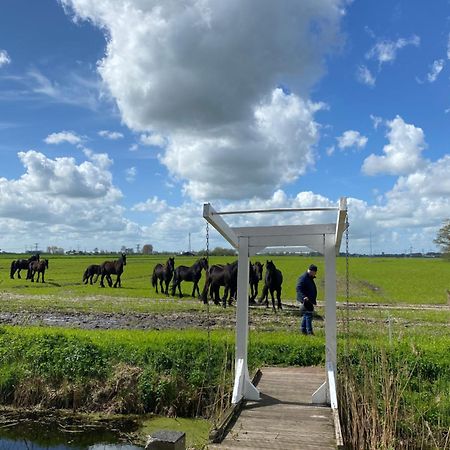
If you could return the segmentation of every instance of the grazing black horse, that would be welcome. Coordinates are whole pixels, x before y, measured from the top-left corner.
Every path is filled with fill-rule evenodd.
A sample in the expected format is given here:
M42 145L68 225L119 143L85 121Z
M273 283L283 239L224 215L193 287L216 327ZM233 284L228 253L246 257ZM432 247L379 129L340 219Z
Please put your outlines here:
M101 277L100 286L104 288L105 287L104 283L104 279L106 276L109 287L113 287L111 275L117 275L116 280L114 284L114 288L121 287L121 275L123 272L123 268L126 264L126 254L122 253L118 260L111 261L107 261L103 262L100 266L100 271Z
M31 280L31 282L34 282L34 277L37 272L37 277L36 282L39 282L39 278L41 277L41 283L45 283L44 277L45 271L49 266L48 259L44 259L39 261L34 261L29 264L29 269L28 273L29 277Z
M201 277L201 273L202 269L208 270L208 260L204 257L196 261L192 266L188 267L183 265L178 266L175 270L173 279L171 295L175 296L176 289L178 288L180 297L184 296L183 295L181 289L181 282L186 281L193 282L193 288L191 297L194 297L196 292L200 297L200 292L198 287L198 283Z
M97 280L99 275L101 275L100 265L89 265L86 269L83 275L83 283L86 284L89 282L92 286ZM94 276L96 276L94 281L93 278Z
M281 296L283 278L282 273L275 265L272 261L266 261L265 284L263 290L262 295L259 301L260 303L264 301L267 308L269 304L268 301L268 297L269 291L271 295L273 309L275 312L275 306L274 293L276 293L277 299L277 305L278 309L282 309Z
M250 287L250 292L249 303L255 303L255 300L258 294L258 285L260 280L262 280L263 268L263 264L258 261L250 265L249 279Z
M237 286L237 281L238 261L234 261L232 264L216 265L211 266L207 272L205 284L201 297L204 303L208 303L208 290L210 296L216 305L220 304L220 287L224 285L224 294L222 298L222 306L226 308L227 299L230 306L233 298L236 298Z
M22 270L27 270L27 279L30 279L29 278L28 274L29 264L34 261L39 261L40 258L38 254L32 256L28 259L23 259L15 260L11 262L10 271L10 278L14 280L14 275L17 270L17 275L19 279L21 279L20 272Z
M164 265L159 263L155 266L153 272L151 282L152 282L152 286L156 289L156 293L158 293L158 282L159 280L161 292L163 292L168 296L168 291L169 285L174 273L175 267L174 257L169 257L167 261ZM165 288L164 290L163 283L165 283Z

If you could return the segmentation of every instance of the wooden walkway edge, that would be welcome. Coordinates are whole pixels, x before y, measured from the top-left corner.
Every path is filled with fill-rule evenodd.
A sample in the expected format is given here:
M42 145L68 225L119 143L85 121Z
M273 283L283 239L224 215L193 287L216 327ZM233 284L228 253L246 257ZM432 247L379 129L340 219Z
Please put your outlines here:
M325 380L325 367L267 367L262 369L262 377L257 386L261 393L261 401L246 401L234 425L220 444L210 444L207 448L211 450L260 449L282 450L301 449L309 449L320 450L336 449L336 443L333 414L329 406L312 404L311 399L312 394Z

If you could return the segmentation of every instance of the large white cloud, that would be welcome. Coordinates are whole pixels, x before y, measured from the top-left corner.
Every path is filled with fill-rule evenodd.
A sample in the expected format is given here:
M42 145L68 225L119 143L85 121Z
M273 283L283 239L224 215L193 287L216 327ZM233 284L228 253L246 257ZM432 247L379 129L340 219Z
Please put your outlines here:
M401 175L411 173L423 165L422 153L426 146L424 134L422 129L411 124L407 124L399 115L393 120L386 123L389 128L387 135L390 144L385 145L383 149L384 155L379 156L374 154L365 159L362 169L365 174L370 175L383 174Z
M313 163L313 147L318 139L318 126L313 119L314 114L322 105L304 101L293 94L287 95L280 89L275 89L267 103L259 105L254 112L254 122L252 127L240 126L225 127L216 134L197 134L177 133L173 135L166 152L161 159L173 174L183 179L189 179L185 186L185 190L191 198L204 199L209 197L235 199L255 196L264 197L272 193L274 187L293 181Z
M86 149L85 154L88 159L78 164L74 158L63 157L52 159L35 150L20 152L19 157L25 169L25 173L17 179L0 178L0 224L4 241L29 243L33 240L50 245L60 245L66 248L72 242L81 240L90 250L100 242L108 248L117 247L118 238L130 235L135 236L141 232L138 226L124 218L124 208L119 205L122 195L119 189L114 186L109 168L112 162L107 155L96 155Z
M108 39L106 55L99 65L99 72L116 100L124 122L133 130L164 136L168 143L160 158L173 175L185 180L185 192L193 198L222 196L245 197L256 193L258 184L262 185L261 194L268 195L279 185L297 179L314 160L310 146L317 142L318 130L313 117L316 107L307 101L309 90L323 72L322 61L325 53L339 41L338 28L345 0L315 0L275 2L271 0L189 0L182 2L171 0L160 1L152 0L60 0L63 5L74 12L77 19L87 20L104 29ZM274 175L273 163L279 164L280 178ZM277 116L283 102L290 110ZM288 88L283 91L276 88L281 85Z

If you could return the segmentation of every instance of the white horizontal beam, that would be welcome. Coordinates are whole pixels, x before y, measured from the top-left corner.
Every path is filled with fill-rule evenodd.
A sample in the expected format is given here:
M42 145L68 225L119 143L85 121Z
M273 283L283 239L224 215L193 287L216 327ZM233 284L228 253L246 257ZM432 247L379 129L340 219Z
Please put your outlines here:
M316 251L322 254L324 253L324 242L323 235L306 235L302 236L298 235L299 236L272 236L250 237L249 240L249 249L255 248L259 249L267 247L307 247Z
M318 207L316 208L280 208L268 209L248 210L226 211L217 212L217 214L224 215L240 214L259 213L268 213L291 212L300 212L323 211L336 211L340 208L334 207Z
M236 236L249 237L265 237L282 236L286 237L291 236L308 236L328 234L336 234L336 224L332 223L330 224L302 225L270 226L246 227L233 227L232 229Z

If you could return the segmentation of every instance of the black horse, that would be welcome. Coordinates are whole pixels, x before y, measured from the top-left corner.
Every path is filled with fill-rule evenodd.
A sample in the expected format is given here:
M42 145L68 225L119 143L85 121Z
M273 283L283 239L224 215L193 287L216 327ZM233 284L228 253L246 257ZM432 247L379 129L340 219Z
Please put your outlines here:
M159 280L161 292L163 292L168 296L168 291L169 285L174 273L175 267L174 257L169 257L167 261L164 265L159 263L155 266L153 272L151 282L152 282L152 286L156 289L156 293L158 293L158 282ZM165 283L165 288L164 290L163 283Z
M258 285L260 280L262 280L263 268L263 264L258 261L250 265L249 279L250 287L250 292L249 303L254 304L256 298L258 294Z
M89 265L86 269L83 275L83 283L86 284L89 282L92 285L97 282L98 276L101 275L100 265ZM93 278L94 276L96 276L94 281Z
M126 264L126 254L122 253L118 260L111 261L107 261L103 262L100 266L100 271L101 277L100 286L104 288L105 287L104 283L104 279L106 276L109 287L113 286L111 275L117 275L116 280L114 284L114 288L121 287L121 275L123 272L123 268Z
M10 278L14 280L14 275L17 270L17 275L19 279L21 279L20 272L22 270L27 270L27 279L29 279L29 275L28 271L29 267L29 264L34 261L39 261L40 257L39 258L39 254L35 254L28 259L23 259L15 260L11 262L10 271Z
M208 270L208 260L204 257L196 261L192 266L188 267L183 265L178 266L175 270L173 279L171 295L175 296L176 289L178 288L179 294L181 298L183 295L181 289L181 282L186 281L193 282L193 288L191 297L194 297L196 292L200 297L200 292L198 287L198 283L201 277L201 273L202 269Z
M37 277L36 282L39 282L39 278L41 278L41 282L45 284L45 280L44 277L45 271L49 266L48 259L44 259L39 261L34 261L29 264L29 269L28 274L31 281L32 282L34 282L34 277L37 272Z
M260 303L264 301L267 308L269 304L268 301L268 295L270 291L272 302L272 307L275 312L275 306L274 293L276 293L277 299L277 305L278 309L282 309L281 296L283 277L282 272L276 268L275 264L271 261L266 261L265 284L263 290L262 295L259 301Z
M208 269L204 288L201 297L205 305L208 301L208 292L209 290L209 295L213 300L216 305L220 304L220 287L224 285L224 294L222 298L222 306L226 307L227 299L230 306L232 303L232 299L236 299L237 285L237 279L238 261L232 262L234 263L222 265L213 265Z

